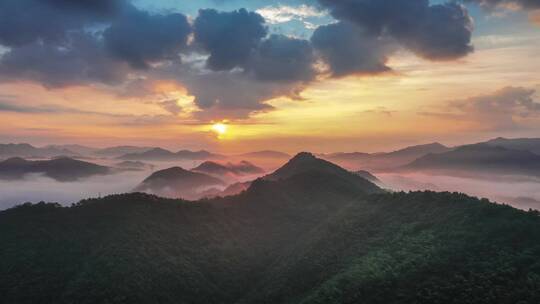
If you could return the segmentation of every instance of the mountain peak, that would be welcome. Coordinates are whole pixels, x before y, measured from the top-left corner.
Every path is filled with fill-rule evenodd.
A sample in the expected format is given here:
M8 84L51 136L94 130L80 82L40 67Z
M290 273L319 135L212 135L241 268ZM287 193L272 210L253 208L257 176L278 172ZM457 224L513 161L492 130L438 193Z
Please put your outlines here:
M309 152L300 152L291 159L290 162L295 161L316 160L317 159L314 154L313 154Z

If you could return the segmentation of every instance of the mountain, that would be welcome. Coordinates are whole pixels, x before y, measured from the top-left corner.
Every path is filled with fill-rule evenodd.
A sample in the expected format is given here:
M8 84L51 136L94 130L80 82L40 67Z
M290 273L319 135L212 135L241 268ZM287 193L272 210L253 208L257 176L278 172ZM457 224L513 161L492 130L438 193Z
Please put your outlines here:
M142 153L147 151L153 149L153 147L149 147L127 146L116 146L114 147L110 147L98 150L94 152L97 156L107 157L114 158L127 154L136 153Z
M524 138L508 139L500 137L499 138L493 139L484 143L491 146L497 146L509 149L529 151L540 155L540 138Z
M540 303L540 213L522 211L455 193L414 192L410 193L371 192L371 188L351 181L342 171L304 154L280 171L282 178L274 180L258 179L240 195L194 202L166 199L138 193L86 200L67 208L54 204L23 205L0 213L0 293L5 303L189 303L260 304L283 303L327 304L378 303ZM327 169L304 170L306 163L317 164Z
M163 161L186 160L200 160L216 158L222 158L222 156L208 152L203 150L199 151L194 151L182 150L175 153L161 148L155 148L141 153L130 153L119 157L120 159L129 160L146 160Z
M283 166L274 172L263 177L263 179L273 181L285 179L308 172L322 173L331 175L335 178L352 184L360 188L369 193L379 192L380 188L365 179L346 170L330 162L317 158L312 153L303 152L298 154Z
M385 153L375 153L371 154L359 152L347 153L337 153L325 155L321 155L321 157L349 168L356 170L359 168L366 170L385 171L405 165L418 158L431 153L441 153L450 151L451 149L439 143L432 143L430 144L420 145L407 147L396 151Z
M11 180L16 180L23 179L26 174L34 173L41 174L61 182L69 182L96 175L103 175L111 173L109 168L91 163L64 157L50 160L36 161L29 161L22 158L11 158L4 161L0 162L0 179Z
M473 145L461 146L452 151L438 154L430 154L418 159L403 167L404 170L440 172L450 174L463 174L467 175L484 174L513 175L519 175L540 176L540 155L527 151L507 149L499 146L493 146L485 144L475 144Z
M203 173L216 176L225 176L230 175L239 176L248 175L263 174L265 171L251 163L246 161L242 161L238 163L230 163L222 164L217 162L211 161L207 161L192 169L192 171L197 172Z
M193 200L201 198L201 194L206 190L216 187L221 187L225 186L225 183L219 179L205 174L189 171L179 167L171 168L155 172L147 178L132 191L137 192L144 192L174 198L181 198Z
M238 157L251 158L268 158L285 159L289 159L291 156L285 153L277 151L268 150L264 150L262 151L258 151L242 154Z
M0 144L0 158L22 157L25 158L48 158L62 156L77 156L77 153L64 148L61 148L52 146L41 148L35 147L29 144L24 143L22 144Z

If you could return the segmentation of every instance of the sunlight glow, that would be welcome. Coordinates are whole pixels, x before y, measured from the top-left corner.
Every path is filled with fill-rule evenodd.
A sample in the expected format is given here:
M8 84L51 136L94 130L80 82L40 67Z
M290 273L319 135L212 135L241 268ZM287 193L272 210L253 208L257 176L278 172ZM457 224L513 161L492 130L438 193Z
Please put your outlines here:
M215 123L217 124L213 124L211 128L214 132L221 136L221 135L225 135L227 133L228 127L226 124L222 123Z

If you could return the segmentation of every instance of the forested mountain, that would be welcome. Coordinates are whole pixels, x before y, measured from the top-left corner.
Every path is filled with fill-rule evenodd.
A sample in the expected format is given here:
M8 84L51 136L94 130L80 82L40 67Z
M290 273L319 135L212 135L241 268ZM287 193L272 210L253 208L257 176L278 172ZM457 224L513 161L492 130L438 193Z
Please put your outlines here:
M332 303L538 303L540 299L540 220L538 212L526 212L459 194L423 192L409 193L386 193L359 182L338 170L314 168L273 180L258 179L241 195L196 202L166 199L139 193L85 200L67 209L55 204L24 205L0 213L0 292L4 303Z

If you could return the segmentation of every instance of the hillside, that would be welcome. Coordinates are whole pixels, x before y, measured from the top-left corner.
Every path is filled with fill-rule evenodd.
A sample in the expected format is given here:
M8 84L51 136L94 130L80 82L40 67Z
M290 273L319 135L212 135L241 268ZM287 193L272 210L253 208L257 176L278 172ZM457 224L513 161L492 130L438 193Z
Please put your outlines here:
M189 171L179 167L175 167L158 171L154 173L147 178L132 191L137 192L144 192L172 198L181 198L193 200L201 197L200 193L202 193L210 188L225 186L224 182L217 178L201 173Z
M405 170L426 171L437 172L448 174L462 174L466 175L483 174L518 175L523 175L540 176L540 155L527 151L509 149L498 146L493 146L485 144L474 144L476 145L461 146L452 151L438 154L430 154L416 160L402 168Z
M64 157L50 160L36 161L30 161L20 158L11 158L4 161L0 162L0 179L11 180L16 180L23 179L28 174L34 173L43 175L54 179L61 182L69 182L96 175L103 175L111 173L110 168L87 162Z
M241 195L193 203L136 193L83 201L69 209L52 204L26 205L0 213L0 291L7 303L335 303L537 303L540 299L540 218L537 212L525 212L458 194L425 192L411 193L372 193L342 176L339 171L317 170L303 171L277 180L258 179Z

